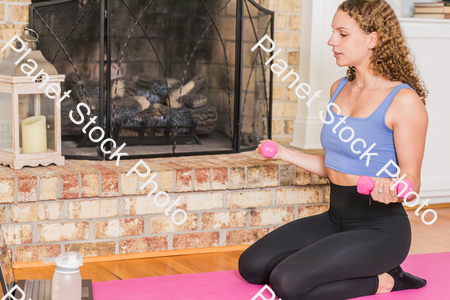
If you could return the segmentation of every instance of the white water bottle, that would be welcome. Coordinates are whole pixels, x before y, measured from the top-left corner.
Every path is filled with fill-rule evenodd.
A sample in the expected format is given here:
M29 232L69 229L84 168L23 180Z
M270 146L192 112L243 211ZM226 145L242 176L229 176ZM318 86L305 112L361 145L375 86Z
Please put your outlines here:
M54 259L56 267L52 282L51 296L51 300L81 300L82 285L82 281L80 272L80 268L83 264L81 255L76 252L68 252L61 255Z

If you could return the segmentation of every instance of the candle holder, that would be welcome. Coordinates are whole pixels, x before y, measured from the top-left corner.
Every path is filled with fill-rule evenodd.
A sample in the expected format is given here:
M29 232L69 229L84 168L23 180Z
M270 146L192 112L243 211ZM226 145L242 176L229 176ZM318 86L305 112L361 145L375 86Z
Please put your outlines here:
M35 50L39 35L33 30L26 28L22 32L20 37L16 36L1 50L5 50L9 45L11 52L0 65L0 164L8 165L13 169L20 169L24 166L33 166L54 164L59 165L64 165L64 158L61 154L61 121L60 110L57 104L60 99L61 84L64 80L65 75L60 75L52 64L47 61L39 50ZM14 39L17 45L12 45Z

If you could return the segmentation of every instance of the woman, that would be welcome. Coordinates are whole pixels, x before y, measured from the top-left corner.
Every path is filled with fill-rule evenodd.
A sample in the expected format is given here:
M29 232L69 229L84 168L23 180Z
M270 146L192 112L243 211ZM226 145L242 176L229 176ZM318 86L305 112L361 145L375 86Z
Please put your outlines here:
M279 159L291 163L330 180L330 211L293 221L273 231L249 247L241 256L239 262L239 272L248 282L256 284L270 284L277 296L283 300L302 299L333 300L346 299L406 289L423 287L427 281L403 271L399 265L406 259L411 243L411 230L408 217L396 192L390 189L394 182L387 173L377 174L391 159L400 167L400 175L407 174L404 180L412 181L414 191L419 195L421 166L423 158L428 119L424 105L427 92L408 57L409 53L394 11L384 0L347 0L340 5L332 22L333 33L328 43L332 48L338 66L348 66L347 76L335 82L331 88L330 97L335 106L327 114L320 138L326 155L312 155L294 152L279 145L277 154L271 159ZM370 195L358 194L356 186L360 175L370 176L376 183ZM360 142L350 143L351 129L339 136L339 130L345 126L352 128ZM266 140L261 142L256 151L261 154L261 146ZM391 164L390 173L395 174L396 169ZM270 159L261 155L262 161ZM415 196L407 200L414 201Z

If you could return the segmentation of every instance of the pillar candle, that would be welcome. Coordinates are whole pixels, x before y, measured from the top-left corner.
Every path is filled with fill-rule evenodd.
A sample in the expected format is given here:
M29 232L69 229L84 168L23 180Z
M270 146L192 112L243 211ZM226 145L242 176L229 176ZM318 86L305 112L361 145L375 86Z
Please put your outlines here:
M25 119L22 123L22 153L30 153L47 152L47 145L46 122L46 116L34 116Z

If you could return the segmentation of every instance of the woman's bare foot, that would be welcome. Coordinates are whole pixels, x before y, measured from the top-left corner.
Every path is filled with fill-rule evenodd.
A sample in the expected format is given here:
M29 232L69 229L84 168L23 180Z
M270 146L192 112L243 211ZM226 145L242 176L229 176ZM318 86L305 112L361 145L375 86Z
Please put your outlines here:
M378 294L389 293L392 289L394 286L394 280L392 276L386 273L382 273L384 274L378 275L379 281L379 286L376 294Z

